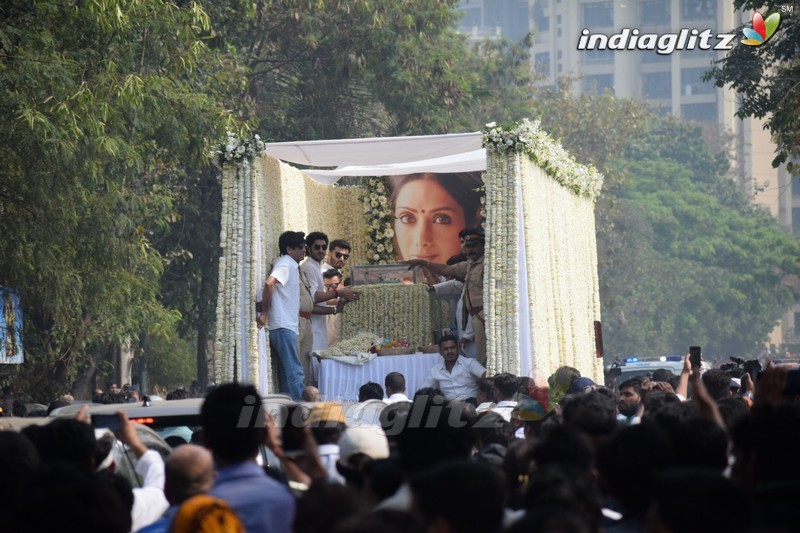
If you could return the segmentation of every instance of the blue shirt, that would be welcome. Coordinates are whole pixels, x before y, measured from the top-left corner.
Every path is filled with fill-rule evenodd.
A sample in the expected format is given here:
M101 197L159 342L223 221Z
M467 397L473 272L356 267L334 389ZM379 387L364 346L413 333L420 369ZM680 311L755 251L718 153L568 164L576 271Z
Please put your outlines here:
M226 501L235 511L249 533L291 533L295 510L295 500L288 487L271 478L254 462L249 461L220 469L214 484L208 494Z
M155 522L138 530L137 533L168 533L172 522L179 508L179 505L171 505L168 509L161 518L160 518Z

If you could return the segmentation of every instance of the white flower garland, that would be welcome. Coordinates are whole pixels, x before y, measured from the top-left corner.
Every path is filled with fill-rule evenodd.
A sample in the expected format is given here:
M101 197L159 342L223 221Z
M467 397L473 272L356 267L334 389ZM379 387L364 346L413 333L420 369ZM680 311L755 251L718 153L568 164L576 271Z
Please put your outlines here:
M229 131L227 134L227 141L211 152L219 166L223 168L227 165L233 164L237 165L246 160L250 161L264 150L265 144L257 133L250 138L242 139L235 134Z
M356 286L362 297L357 301L348 304L345 308L342 317L342 338L350 338L364 332L399 341L407 341L412 348L429 344L433 341L433 331L449 327L452 316L451 304L433 299L425 286L421 284L408 285L404 284L384 284Z
M374 177L367 180L367 186L362 198L365 219L367 230L367 241L369 246L367 254L367 261L371 264L389 264L395 262L394 243L394 232L393 227L394 215L388 199L387 188L383 179Z
M519 219L517 203L518 155L510 154L506 157L489 157L487 161L486 184L486 198L487 214L485 231L486 235L486 247L484 261L484 308L487 343L487 368L491 373L506 372L519 373L519 352L518 247L517 223Z
M483 133L483 144L488 153L501 155L511 153L525 153L560 184L570 189L580 196L586 196L593 200L599 195L602 187L603 177L593 166L586 166L579 163L557 142L541 129L540 120L532 122L526 118L520 122L503 126L492 122L488 123Z
M602 184L602 176L593 169L581 166L535 124L525 120L521 124L503 128L490 123L483 135L488 155L486 175L487 239L484 280L484 291L487 334L487 367L492 372L520 372L520 356L532 357L532 377L540 384L560 365L571 365L597 380L602 378L602 361L594 357L594 321L600 319L599 290L593 206ZM530 324L519 324L518 275L518 232L525 231L525 244ZM521 327L530 327L533 354L519 354L519 332ZM522 198L517 201L517 183L521 184ZM522 204L524 217L519 216L517 204ZM517 227L520 219L524 219L524 228Z
M256 319L254 303L258 295L258 290L262 286L259 282L261 278L258 266L258 212L259 204L257 191L258 173L253 170L252 165L248 165L253 179L246 180L246 197L244 203L248 210L246 218L248 243L247 244L247 255L245 259L246 269L246 284L247 290L241 296L244 303L241 307L245 315L243 319L243 326L246 332L245 341L247 345L247 365L249 382L258 383L260 361L258 343L258 330Z

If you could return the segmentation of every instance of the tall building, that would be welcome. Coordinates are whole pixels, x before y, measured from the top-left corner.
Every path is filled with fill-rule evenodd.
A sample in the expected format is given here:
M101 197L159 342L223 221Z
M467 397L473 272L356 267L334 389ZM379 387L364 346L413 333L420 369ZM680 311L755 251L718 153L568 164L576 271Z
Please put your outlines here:
M532 59L538 72L543 76L542 85L554 84L560 76L569 75L575 78L573 89L576 93L612 91L616 96L644 100L659 112L699 122L734 135L735 180L742 191L771 212L783 226L790 229L800 238L800 182L791 180L785 168L774 169L771 164L776 149L760 119L738 119L735 115L738 106L737 93L701 79L714 60L724 57L725 50L701 49L699 39L701 33L708 28L714 37L706 41L713 45L719 44L716 35L750 22L752 13L735 12L729 0L617 0L613 1L579 0L461 0L460 5L465 14L460 29L473 39L502 38L517 42L520 38L520 21L526 18L529 30L535 34ZM592 35L613 36L628 28L628 39L633 35L679 33L683 28L696 37L693 50L686 46L669 54L651 50L578 49L583 36L585 48L600 48L591 45ZM770 343L800 346L800 304L785 312L779 327L772 333ZM736 35L731 45L742 37ZM603 37L594 37L596 44Z

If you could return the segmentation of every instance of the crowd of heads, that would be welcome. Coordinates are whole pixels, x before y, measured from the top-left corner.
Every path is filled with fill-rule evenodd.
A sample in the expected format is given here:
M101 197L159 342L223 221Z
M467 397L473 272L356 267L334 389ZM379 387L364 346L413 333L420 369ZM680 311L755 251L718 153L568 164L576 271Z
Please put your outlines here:
M293 497L293 532L452 531L456 532L595 531L793 531L800 518L800 461L792 446L800 437L800 403L784 393L786 369L770 368L753 392L722 394L722 382L714 372L706 379L687 373L674 389L668 382L640 377L620 382L618 391L598 385L575 369L564 367L552 375L545 385L504 372L478 381L478 398L448 400L435 388L419 389L406 401L387 403L386 396L406 390L405 376L394 371L383 382L363 384L354 412L341 403L320 401L318 395L283 412L267 413L254 386L224 384L207 395L200 412L204 447L180 445L166 461L165 497L190 524L199 510L239 528L236 505L217 498L197 499L214 484L213 470L256 461L268 449L280 462L263 466ZM20 433L0 432L0 516L13 525L53 497L58 501L59 521L69 516L85 527L114 531L130 529L130 487L111 472L96 472L108 450L87 423L59 418L48 425L28 427ZM378 405L377 418L353 416L369 405ZM53 516L35 516L36 526L55 527ZM78 492L86 497L78 506Z

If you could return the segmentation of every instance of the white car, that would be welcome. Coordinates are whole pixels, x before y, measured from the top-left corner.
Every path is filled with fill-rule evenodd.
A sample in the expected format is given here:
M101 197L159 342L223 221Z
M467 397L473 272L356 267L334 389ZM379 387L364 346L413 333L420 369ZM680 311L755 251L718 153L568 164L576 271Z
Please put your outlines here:
M683 369L684 363L684 356L674 355L668 356L652 357L634 356L626 358L618 363L613 364L606 367L606 374L616 376L615 384L615 388L624 381L633 377L639 376L652 377L654 371L660 369L665 369L670 371L675 375L679 375ZM701 368L701 372L704 372L712 367L707 361L702 361Z

